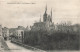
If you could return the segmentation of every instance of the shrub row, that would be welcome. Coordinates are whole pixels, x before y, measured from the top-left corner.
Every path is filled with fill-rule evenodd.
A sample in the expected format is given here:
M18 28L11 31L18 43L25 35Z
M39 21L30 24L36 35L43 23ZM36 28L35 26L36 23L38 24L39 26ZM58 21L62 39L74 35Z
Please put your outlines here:
M79 34L78 36L75 32L74 34L68 33L54 32L56 33L52 32L50 33L46 31L28 31L30 32L25 31L24 36L25 34L24 39L24 43L28 45L33 46L37 48L39 48L45 50L79 50Z

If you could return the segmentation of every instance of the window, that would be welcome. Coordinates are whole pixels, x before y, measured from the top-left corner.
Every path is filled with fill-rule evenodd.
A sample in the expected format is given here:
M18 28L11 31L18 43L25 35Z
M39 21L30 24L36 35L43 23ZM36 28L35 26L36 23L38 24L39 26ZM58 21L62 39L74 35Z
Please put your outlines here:
M21 35L23 35L23 31L22 30Z

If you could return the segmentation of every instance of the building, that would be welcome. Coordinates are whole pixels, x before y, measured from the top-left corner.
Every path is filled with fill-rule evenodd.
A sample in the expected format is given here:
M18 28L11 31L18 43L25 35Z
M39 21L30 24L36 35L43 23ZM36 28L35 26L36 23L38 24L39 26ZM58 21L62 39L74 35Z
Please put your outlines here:
M11 38L12 41L14 41L18 42L23 43L24 35L25 28L23 26L19 26L16 28L11 28L10 31L10 35L14 37Z
M2 28L2 33L3 37L8 39L9 37L9 29L7 27L3 27L5 28Z
M25 27L21 26L18 26L17 29L25 30Z
M46 28L46 24L42 22L37 22L36 24L35 22L31 29L33 31L45 30L48 30Z
M10 28L9 30L9 34L12 35L16 35L17 33L15 32L19 29L24 30L26 29L22 26L18 26L17 28Z
M49 27L50 25L51 27L52 21L52 8L51 10L51 14L49 16L47 13L47 7L46 5L45 12L43 15L43 22L47 24L45 25Z
M14 35L14 37L17 33L16 32L17 28L10 28L9 30L9 34L10 36Z
M0 25L0 36L2 36L2 25Z
M22 44L24 37L24 32L25 28L22 26L18 26L17 30L16 31L17 34L16 34L18 42L21 42Z
M24 31L25 30L17 29L16 33L17 31L17 36L16 34L18 42L21 42L22 44L24 37Z
M34 23L34 24L31 29L32 30L47 30L47 31L55 29L54 28L54 23L52 21L52 8L51 11L50 15L47 14L47 5L45 8L45 11L43 15L43 21L41 21L41 18L39 22Z
M25 31L30 31L32 26L27 26L25 29Z

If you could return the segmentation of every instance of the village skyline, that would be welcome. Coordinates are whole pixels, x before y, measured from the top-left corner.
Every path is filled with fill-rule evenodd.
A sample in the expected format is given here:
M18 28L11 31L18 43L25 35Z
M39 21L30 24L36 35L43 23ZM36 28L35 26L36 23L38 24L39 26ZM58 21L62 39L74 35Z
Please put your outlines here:
M80 11L79 8L80 4L79 3L78 4L79 0L74 1L76 0L67 0L65 3L65 0L60 0L62 1L56 0L38 0L40 1L34 0L29 0L31 1L23 0L25 1L21 0L17 1L19 0L10 0L12 1L8 0L7 1L1 0L0 3L0 12L1 10L0 15L0 20L1 18L0 23L1 24L4 26L9 27L10 27L24 26L24 27L32 25L36 20L38 22L40 18L40 16L42 20L45 9L46 3L47 5L48 10L47 13L50 13L51 7L52 9L52 13L53 11L52 18L53 22L56 23L64 22L71 21L72 24L80 24L80 17L79 19L80 15L79 16ZM11 2L18 2L23 3L21 2L26 3L36 3L34 4L8 4Z

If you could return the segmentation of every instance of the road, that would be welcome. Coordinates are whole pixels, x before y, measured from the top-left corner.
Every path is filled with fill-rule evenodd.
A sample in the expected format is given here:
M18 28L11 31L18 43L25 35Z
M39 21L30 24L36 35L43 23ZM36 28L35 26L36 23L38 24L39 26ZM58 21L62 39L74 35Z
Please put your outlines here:
M0 36L0 52L10 52L9 48L4 40L2 36Z
M11 41L6 41L7 44L11 51L12 52L34 52L34 51L27 49L16 44L9 42Z

